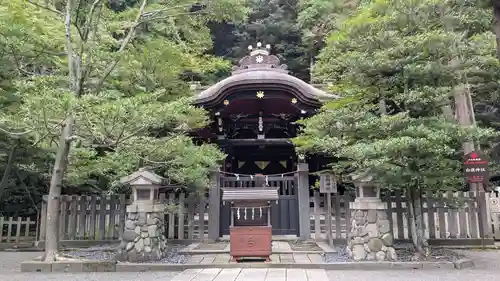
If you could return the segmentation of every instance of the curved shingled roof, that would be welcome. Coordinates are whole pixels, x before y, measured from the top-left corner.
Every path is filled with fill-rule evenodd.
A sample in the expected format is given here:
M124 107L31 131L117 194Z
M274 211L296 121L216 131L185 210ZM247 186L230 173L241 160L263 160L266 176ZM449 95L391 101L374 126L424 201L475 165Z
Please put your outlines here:
M204 104L217 99L222 95L226 94L233 89L246 85L273 86L284 86L293 90L307 100L315 101L317 103L333 99L340 98L336 95L329 94L291 75L289 75L285 65L280 65L279 59L273 55L269 55L269 51L260 47L258 43L258 49L253 51L247 56L240 60L239 67L235 67L231 76L222 80L206 89L195 96L195 104ZM265 48L270 49L269 45Z

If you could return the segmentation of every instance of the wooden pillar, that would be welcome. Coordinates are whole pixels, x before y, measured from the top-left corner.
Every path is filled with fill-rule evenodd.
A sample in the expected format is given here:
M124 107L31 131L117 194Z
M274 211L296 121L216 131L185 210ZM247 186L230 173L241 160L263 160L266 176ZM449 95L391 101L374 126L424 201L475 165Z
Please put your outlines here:
M493 234L491 224L491 220L488 205L489 201L489 197L487 193L482 191L478 191L480 192L476 192L478 207L478 211L479 227L480 231L479 232L482 242L482 246L485 246L485 239L493 239Z
M220 202L221 198L220 193L220 173L217 171L212 174L209 193L209 214L208 235L208 239L214 241L219 239L220 235Z
M310 217L309 210L310 212L309 191L309 171L307 163L298 163L298 204L299 210L299 239L303 241L310 239Z

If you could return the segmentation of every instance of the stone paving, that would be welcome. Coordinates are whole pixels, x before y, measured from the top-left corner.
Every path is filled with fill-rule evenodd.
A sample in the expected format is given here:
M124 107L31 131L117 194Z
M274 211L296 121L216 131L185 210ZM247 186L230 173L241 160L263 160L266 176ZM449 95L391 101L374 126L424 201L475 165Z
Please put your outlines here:
M325 249L320 248L317 243L313 242L305 242L307 243L284 241L272 241L272 251L281 253L286 252L292 253L293 252L305 252L303 251L312 252L321 252ZM229 253L230 249L229 242L225 241L221 241L213 243L205 243L197 244L199 243L194 243L186 247L187 251L221 251ZM320 243L321 244L327 245L325 243Z
M315 269L308 270L300 269L225 269L212 268L208 269L186 270L172 279L172 281L329 281L327 274L325 270Z
M271 261L265 263L295 263L299 264L324 263L323 257L319 254L271 254ZM237 263L229 260L231 259L230 254L201 254L199 255L193 255L190 259L188 263L191 264L214 264L215 267L218 264Z
M271 261L266 263L288 263L307 264L324 263L324 260L322 256L323 251L316 251L321 249L315 244L311 245L311 247L305 246L300 250L304 251L294 251L289 242L283 241L273 241L272 246L272 250L273 254L270 256ZM218 264L237 263L231 260L229 243L225 242L220 243L202 244L194 244L187 246L185 251L192 253L192 255L188 263L193 264L214 264L215 266ZM197 251L207 252L203 254L196 254ZM209 253L213 250L213 254Z

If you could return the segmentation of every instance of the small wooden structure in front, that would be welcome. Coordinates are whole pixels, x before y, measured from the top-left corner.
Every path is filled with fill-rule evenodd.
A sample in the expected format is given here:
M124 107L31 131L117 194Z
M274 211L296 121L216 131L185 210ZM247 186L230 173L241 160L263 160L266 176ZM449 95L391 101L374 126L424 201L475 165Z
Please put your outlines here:
M272 249L272 230L270 210L271 210L271 201L278 201L278 193L276 188L262 187L263 188L256 187L254 188L236 188L223 189L223 194L222 198L223 202L231 204L230 246L230 254L233 261L239 261L243 258L260 258L270 262L270 257Z
M327 214L330 214L325 217L327 230L332 228L332 210L331 195L338 192L337 187L337 182L335 177L331 171L325 171L320 174L320 193L326 194L327 202ZM333 240L332 231L327 231L327 236L329 246L333 246Z

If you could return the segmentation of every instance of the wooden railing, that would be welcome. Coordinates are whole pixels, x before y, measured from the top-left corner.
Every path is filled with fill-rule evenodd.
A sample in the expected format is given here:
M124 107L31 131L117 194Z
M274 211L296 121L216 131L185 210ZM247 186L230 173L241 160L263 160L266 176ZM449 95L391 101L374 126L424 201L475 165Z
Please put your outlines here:
M486 193L464 192L455 192L431 197L423 196L423 216L425 228L425 236L429 239L441 240L446 239L470 239L491 238L491 229L487 222L487 209L485 197ZM407 198L399 192L395 192L394 196L388 195L381 199L388 204L387 213L394 238L401 240L411 240L410 221L407 209ZM334 239L346 239L351 215L348 203L353 201L354 197L347 195L332 195L332 231ZM315 191L313 203L314 207L311 216L311 232L316 239L326 239L326 209L326 198Z
M101 197L96 195L88 196L71 196L65 195L61 197L59 217L60 216L59 234L61 240L114 240L119 239L123 231L126 218L126 205L131 202L125 199L125 195L117 195ZM208 202L206 197L190 199L183 193L176 194L170 193L166 202L175 207L172 211L165 214L165 236L170 239L200 239L204 237L208 230ZM47 203L45 195L42 206L42 210L39 240L45 240Z
M67 195L62 195L60 201L59 216L60 220L59 229L59 236L61 240L111 240L118 239L124 228L125 218L125 213L127 201L125 195L116 195L104 197L96 195L87 196ZM47 207L47 196L44 196L42 205L40 229L40 240L45 240Z
M37 236L37 228L36 221L32 220L28 217L28 218L17 217L17 218L10 217L8 218L4 217L0 217L0 243L9 243L14 242L17 244L21 242L35 241Z
M487 201L488 193L461 192L452 194L423 198L423 205L425 236L431 240L440 241L444 240L451 241L476 240L483 238L492 238ZM118 240L123 230L126 216L125 207L128 203L124 195L102 197L98 196L62 196L60 212L61 223L59 228L61 240ZM183 193L169 193L165 201L172 207L165 215L165 236L169 239L206 239L208 232L210 207L208 193L200 197L188 196ZM381 199L388 204L387 213L394 238L401 240L411 240L410 221L406 207L407 199L403 194L397 192L392 195L385 196ZM349 202L353 201L354 197L347 195L332 195L332 235L334 239L345 241L350 223L350 215ZM299 210L309 212L312 237L316 239L325 239L327 230L326 225L327 214L326 197L315 191L311 210ZM7 225L10 230L3 229L3 240L16 240L18 236L27 233L14 225L36 224L35 222L21 219L3 219L3 226ZM43 204L40 225L40 240L45 240L46 210L46 204ZM286 190L285 185L280 177L280 190ZM284 181L292 184L293 177ZM494 234L500 236L498 229ZM274 179L268 179L271 184ZM287 193L280 195L292 195ZM16 234L12 234L15 228Z
M279 195L295 195L296 177L292 176L280 176L260 177L257 181L256 177L251 178L247 177L236 177L232 176L230 177L221 177L220 179L222 188L255 188L260 184L261 187L263 183L270 188L277 188Z

